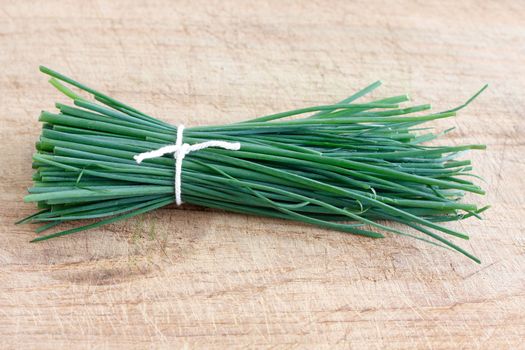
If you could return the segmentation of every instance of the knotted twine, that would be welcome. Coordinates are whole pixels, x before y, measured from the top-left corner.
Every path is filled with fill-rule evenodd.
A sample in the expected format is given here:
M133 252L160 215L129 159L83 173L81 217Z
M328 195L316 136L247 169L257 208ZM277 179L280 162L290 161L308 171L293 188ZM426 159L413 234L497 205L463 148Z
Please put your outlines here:
M145 159L157 158L167 154L173 153L175 160L175 176L174 183L176 204L179 205L183 204L181 197L181 185L182 163L185 156L190 153L196 151L211 147L221 148L234 151L239 150L241 146L240 142L231 142L216 140L212 140L194 144L183 143L183 135L184 125L180 124L177 128L176 144L164 146L156 150L141 153L133 156L138 165Z

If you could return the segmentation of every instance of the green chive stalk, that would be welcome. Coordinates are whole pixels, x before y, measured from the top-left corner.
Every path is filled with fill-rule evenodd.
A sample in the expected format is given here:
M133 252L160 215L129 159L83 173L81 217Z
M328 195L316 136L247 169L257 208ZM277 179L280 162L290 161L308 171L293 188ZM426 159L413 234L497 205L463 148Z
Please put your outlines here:
M455 250L478 262L477 258L451 241L450 236L468 239L467 235L449 227L444 223L479 215L486 207L479 208L474 204L459 202L466 192L484 194L483 190L470 180L472 167L470 161L457 158L469 149L484 149L485 145L429 146L423 144L452 131L436 133L421 125L428 121L452 117L480 94L486 86L463 105L441 113L429 113L430 105L400 107L408 98L405 94L364 103L355 102L381 85L376 82L337 104L310 107L269 115L234 124L185 128L184 142L191 144L212 140L240 142L242 147L237 151L209 148L190 153L184 158L182 170L182 200L187 203L241 213L292 220L358 235L381 239L386 232L413 237L441 247ZM44 126L33 157L34 183L24 201L36 203L40 211L23 219L18 223L40 223L35 242L96 228L174 203L174 156L168 155L136 163L132 156L175 143L177 128L48 68L40 67L41 72L51 76L50 83L73 101L69 105L56 103L57 112L42 112L39 119ZM64 223L82 220L79 226L47 234L50 230ZM89 99L79 95L70 88L80 89ZM385 222L397 222L401 224L394 227ZM395 227L410 227L409 232Z

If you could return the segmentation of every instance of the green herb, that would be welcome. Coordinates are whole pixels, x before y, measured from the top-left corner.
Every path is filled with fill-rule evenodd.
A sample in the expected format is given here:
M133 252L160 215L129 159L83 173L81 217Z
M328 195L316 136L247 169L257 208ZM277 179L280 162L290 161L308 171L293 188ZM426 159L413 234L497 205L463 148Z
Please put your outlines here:
M467 235L449 228L441 223L476 216L489 207L479 208L473 204L458 202L466 192L484 194L483 189L467 179L472 176L470 160L456 160L465 150L484 149L485 145L439 146L426 146L422 144L445 134L453 129L436 134L421 125L428 121L452 117L482 92L486 86L460 107L440 113L420 114L431 109L429 105L399 107L409 99L404 95L363 103L354 102L381 85L376 82L337 104L311 107L270 115L243 122L225 125L186 128L183 141L190 144L213 140L241 142L241 149L237 151L209 148L187 154L182 169L182 199L187 203L243 213L293 220L363 236L381 238L381 231L410 236L443 247L453 249L478 262L477 258L452 242L447 236L469 239ZM34 242L99 227L174 203L174 157L169 155L146 160L140 165L133 160L134 155L175 143L177 128L45 67L40 67L40 71L52 77L50 83L73 101L73 105L56 104L59 113L42 112L39 119L43 124L42 134L36 145L37 151L33 157L34 183L24 201L37 203L41 210L18 223L42 223L36 231L40 233L69 221L91 219L92 223L34 238ZM95 101L79 96L66 85L78 88L93 97ZM413 229L411 234L386 223L385 219Z

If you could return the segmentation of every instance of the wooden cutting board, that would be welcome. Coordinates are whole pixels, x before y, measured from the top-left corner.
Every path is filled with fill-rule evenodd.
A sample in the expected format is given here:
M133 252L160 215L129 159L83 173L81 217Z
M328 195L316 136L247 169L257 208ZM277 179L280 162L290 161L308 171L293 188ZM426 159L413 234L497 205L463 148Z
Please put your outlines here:
M525 137L525 3L517 1L400 1L387 4L381 1L282 2L204 1L51 1L39 3L23 0L0 2L0 140L2 148L0 174L0 334L3 348L104 348L189 347L218 348L270 347L435 348L522 349L525 335ZM491 88L456 119L433 124L440 128L451 125L458 127L443 143L487 143L488 151L471 153L477 173L485 179L486 196L472 198L476 203L493 205L482 222L474 219L448 225L470 234L472 240L459 243L482 259L480 266L462 256L406 238L389 236L380 242L299 224L195 208L159 210L152 214L85 233L37 244L27 243L34 235L30 226L14 226L13 221L32 212L34 207L21 201L31 181L31 155L41 127L36 120L41 109L53 110L53 103L61 98L38 72L38 64L46 64L167 121L194 125L233 122L272 112L337 101L379 78L386 84L375 96L410 93L415 103L432 102L438 110L460 104L486 82Z

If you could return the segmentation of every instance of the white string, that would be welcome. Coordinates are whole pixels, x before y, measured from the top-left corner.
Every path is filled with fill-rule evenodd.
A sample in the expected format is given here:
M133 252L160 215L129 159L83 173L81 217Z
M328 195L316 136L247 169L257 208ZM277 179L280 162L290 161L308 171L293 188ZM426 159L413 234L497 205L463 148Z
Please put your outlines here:
M177 205L182 205L181 194L181 184L182 162L185 156L191 152L201 150L210 147L216 147L231 150L239 150L241 146L240 142L230 142L215 140L207 141L191 145L187 143L182 143L184 126L180 124L177 128L177 133L176 144L164 146L156 150L146 152L138 154L133 157L139 165L143 160L164 156L162 155L173 153L175 160L175 178L174 182L175 186L175 196Z

